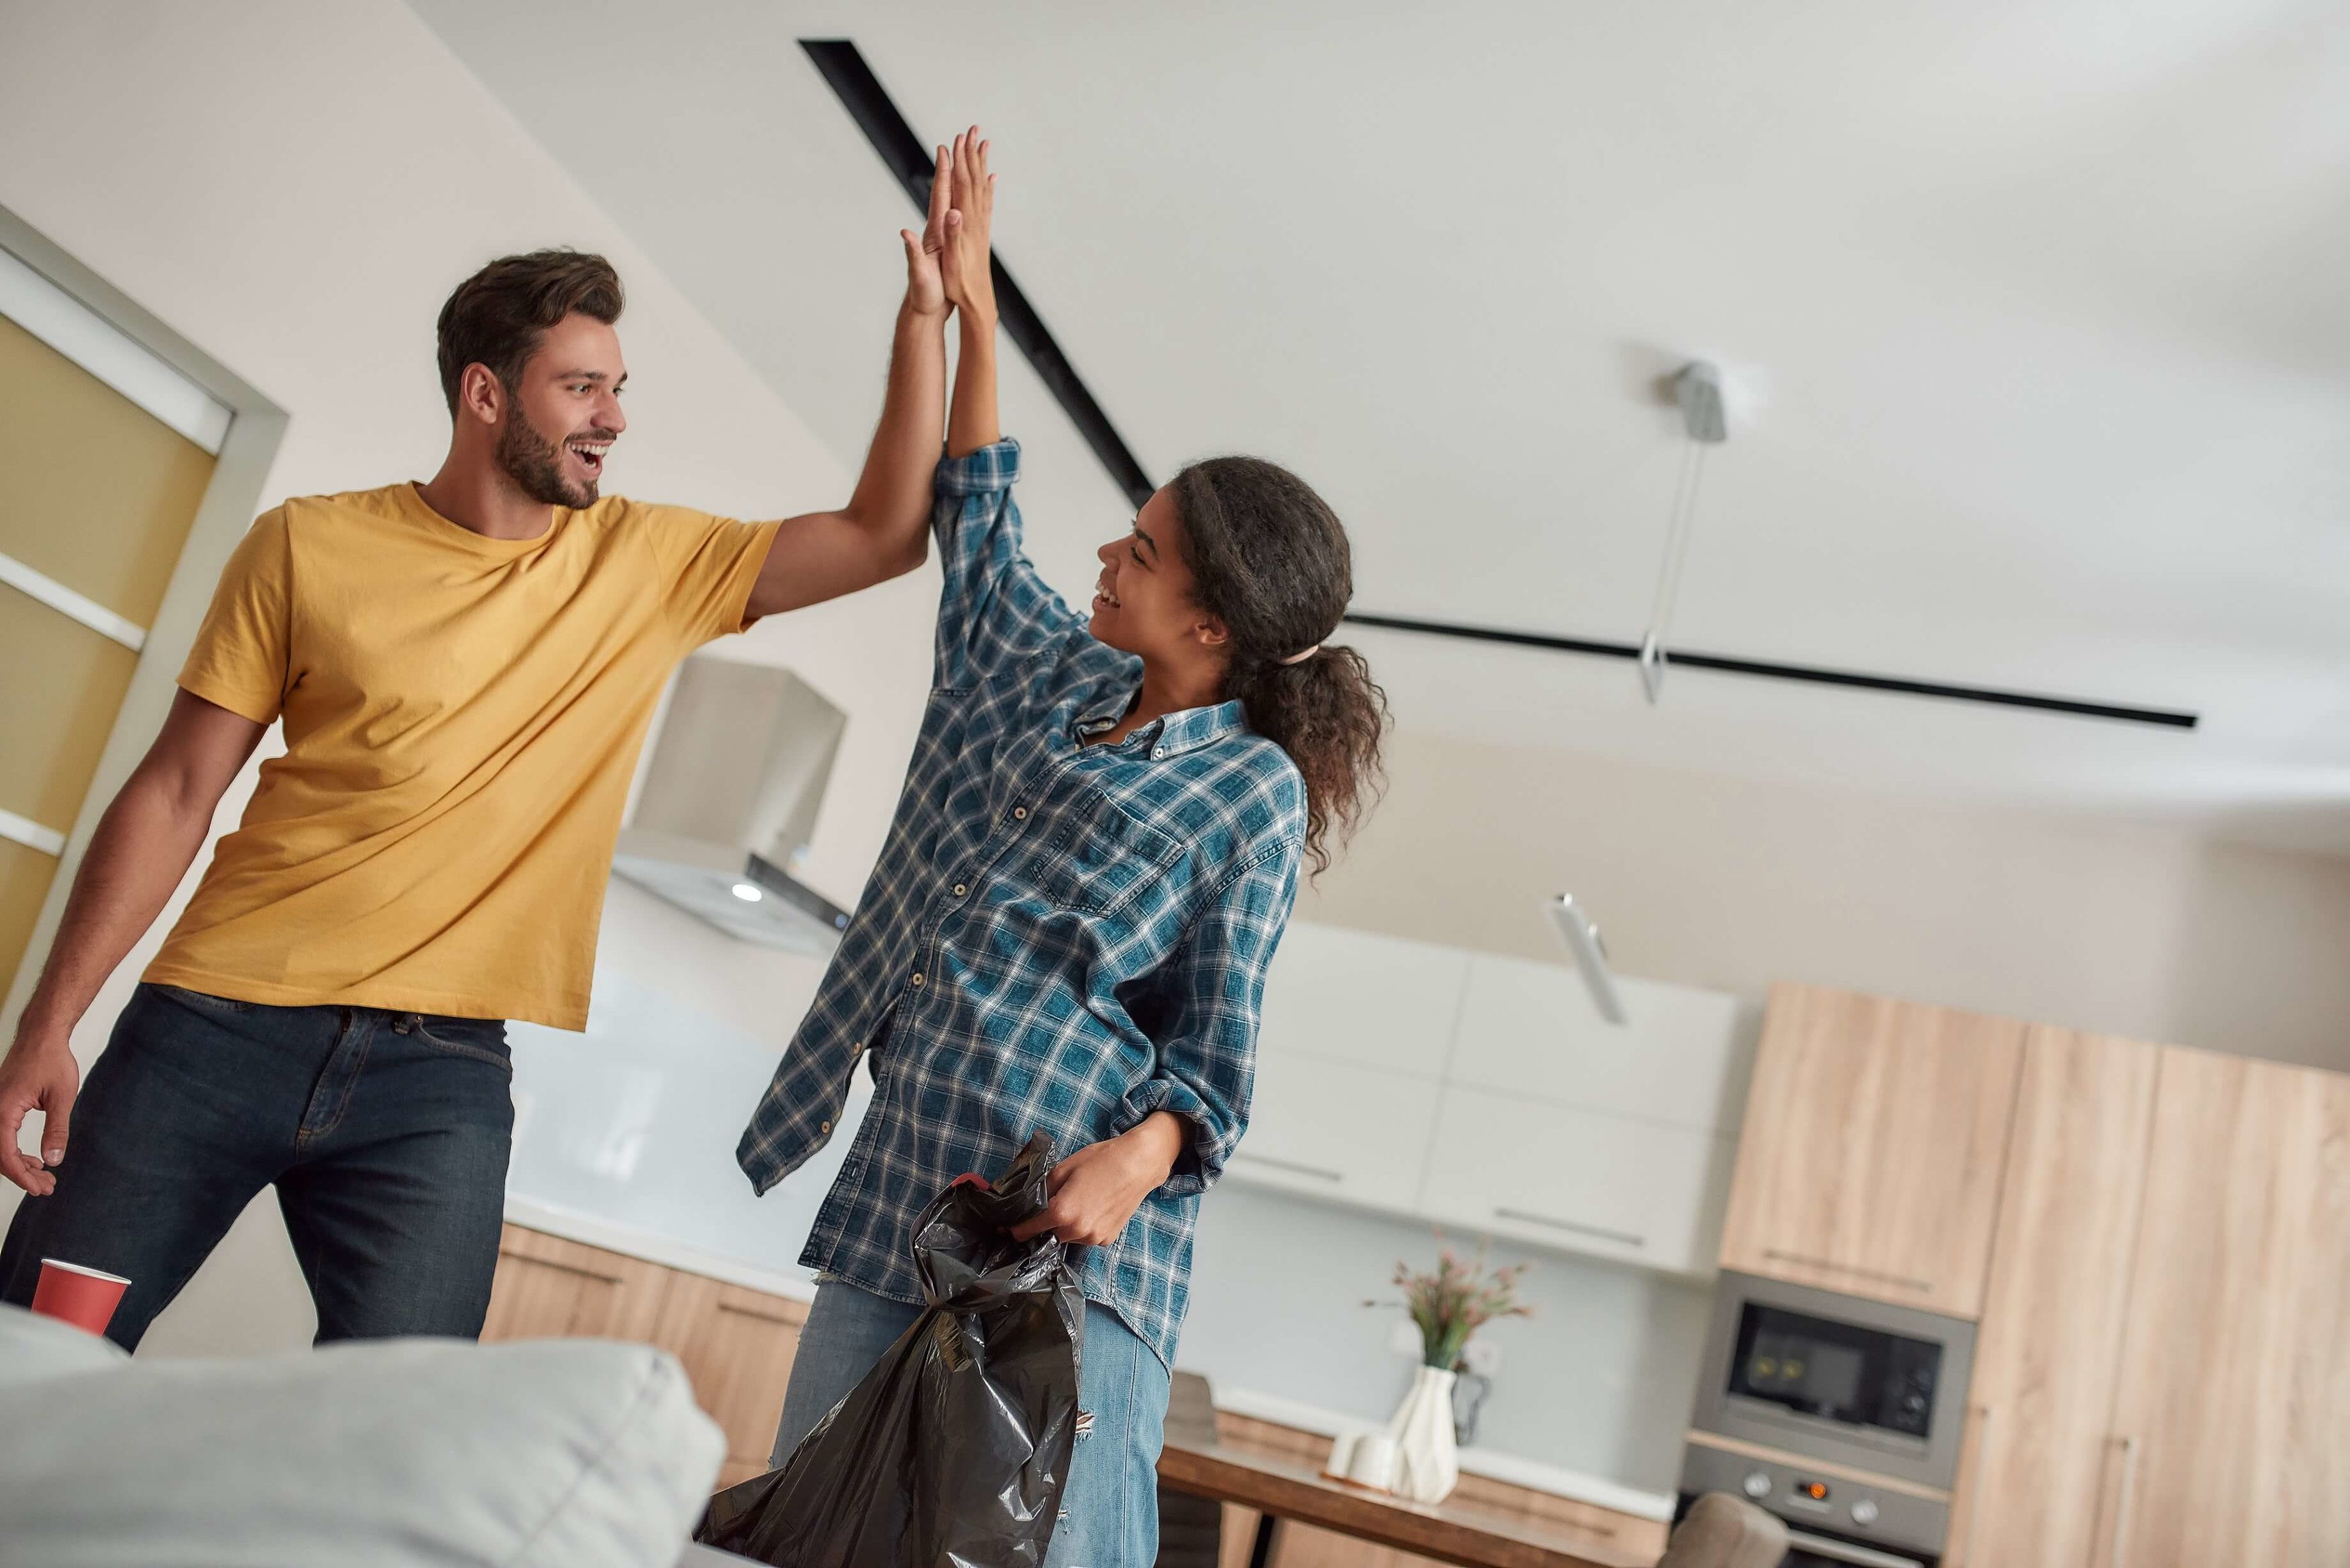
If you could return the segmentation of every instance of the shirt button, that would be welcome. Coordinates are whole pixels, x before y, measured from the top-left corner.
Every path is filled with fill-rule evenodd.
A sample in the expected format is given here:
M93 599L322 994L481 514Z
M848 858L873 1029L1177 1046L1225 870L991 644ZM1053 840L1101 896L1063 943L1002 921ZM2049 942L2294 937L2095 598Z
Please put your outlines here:
M967 895L968 889L967 885L961 883L956 883L952 888L953 897L962 898Z
M1166 754L1165 749L1161 747L1154 750L1151 754L1154 760L1162 760Z
M1014 810L1013 815L1015 820L1024 820L1028 814L1027 809L1024 806L1016 806Z
M924 984L924 975L919 971L912 974L910 982L913 987L920 988Z
M820 1134L828 1136L832 1129L833 1124L827 1120L820 1123L819 1127Z

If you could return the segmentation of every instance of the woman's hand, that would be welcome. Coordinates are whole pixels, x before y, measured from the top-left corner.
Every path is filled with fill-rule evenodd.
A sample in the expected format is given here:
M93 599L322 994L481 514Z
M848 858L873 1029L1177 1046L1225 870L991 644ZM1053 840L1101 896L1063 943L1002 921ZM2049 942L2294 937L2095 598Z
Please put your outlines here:
M1184 1146L1186 1132L1183 1117L1159 1110L1125 1134L1080 1148L1060 1162L1048 1176L1049 1199L1045 1208L1013 1230L1014 1239L1024 1241L1048 1231L1068 1245L1107 1245L1118 1240L1144 1199L1167 1180Z
M938 149L925 227L921 234L901 229L901 240L905 246L908 273L906 308L916 315L942 321L950 305L941 276L941 260L949 244L951 178L950 151L942 145Z
M944 218L945 248L941 259L942 284L947 299L970 323L975 319L992 327L996 311L990 263L993 180L987 167L989 143L981 140L977 126L956 137L951 153L941 153L941 166L951 177L951 194Z

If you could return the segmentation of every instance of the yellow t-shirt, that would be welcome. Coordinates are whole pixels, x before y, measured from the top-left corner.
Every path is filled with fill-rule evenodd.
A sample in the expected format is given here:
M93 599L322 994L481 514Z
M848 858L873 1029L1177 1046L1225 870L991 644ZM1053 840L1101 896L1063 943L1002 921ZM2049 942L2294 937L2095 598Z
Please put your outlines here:
M283 715L287 753L265 763L239 828L221 840L197 892L143 978L259 1003L350 1005L585 1026L603 893L633 767L660 691L680 658L714 637L745 628L747 600L776 528L610 497L579 512L552 507L549 529L535 540L490 540L439 516L406 483L375 491L292 500L257 520L225 570L178 683L192 693L263 724Z

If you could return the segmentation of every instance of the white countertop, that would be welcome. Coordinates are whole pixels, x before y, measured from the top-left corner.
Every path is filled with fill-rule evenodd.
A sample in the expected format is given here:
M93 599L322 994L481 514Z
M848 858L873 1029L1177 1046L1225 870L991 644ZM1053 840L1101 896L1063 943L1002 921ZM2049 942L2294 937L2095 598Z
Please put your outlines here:
M785 1272L749 1263L649 1231L550 1203L509 1195L504 1203L504 1218L509 1223L743 1287L802 1302L812 1302L816 1290L813 1277L803 1272Z
M785 1272L748 1263L649 1231L544 1201L510 1196L504 1205L504 1219L515 1225L789 1299L813 1301L816 1281L804 1272ZM1463 1471L1641 1518L1669 1522L1675 1501L1670 1495L1642 1490L1615 1481L1504 1452L1471 1447L1460 1449L1459 1463ZM1268 1394L1217 1386L1213 1396L1216 1406L1233 1414L1335 1438L1340 1432L1375 1430L1378 1423Z
M1616 1481L1504 1452L1471 1447L1459 1449L1459 1466L1463 1471L1640 1518L1670 1522L1676 1500L1670 1495L1642 1490ZM1342 1432L1376 1430L1380 1424L1268 1394L1218 1386L1212 1391L1215 1406L1232 1414L1334 1438Z

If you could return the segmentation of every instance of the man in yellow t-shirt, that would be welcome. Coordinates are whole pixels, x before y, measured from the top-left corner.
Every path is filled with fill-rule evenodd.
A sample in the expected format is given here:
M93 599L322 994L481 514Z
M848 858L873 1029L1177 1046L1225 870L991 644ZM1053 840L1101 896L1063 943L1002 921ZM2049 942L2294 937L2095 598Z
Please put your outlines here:
M109 1335L131 1348L255 1194L273 1184L318 1312L320 1340L410 1334L477 1334L494 1269L513 1115L504 1020L584 1027L603 890L635 762L665 679L687 652L764 616L835 597L913 569L923 558L943 416L945 305L936 260L950 218L940 182L924 234L902 234L909 275L879 426L852 496L842 509L755 524L598 494L609 450L621 432L620 282L602 257L556 250L495 260L457 288L439 317L439 369L454 430L446 460L431 482L289 501L258 519L224 571L158 739L104 817L74 884L62 925L0 1074L0 1172L26 1191L0 1251L0 1300L29 1302L45 1255L130 1278ZM240 826L224 839L83 1085L68 1037L102 982L161 911L204 840L216 803L272 722L283 722L286 753L265 763ZM38 1153L18 1149L20 1124L36 1106L47 1114Z

